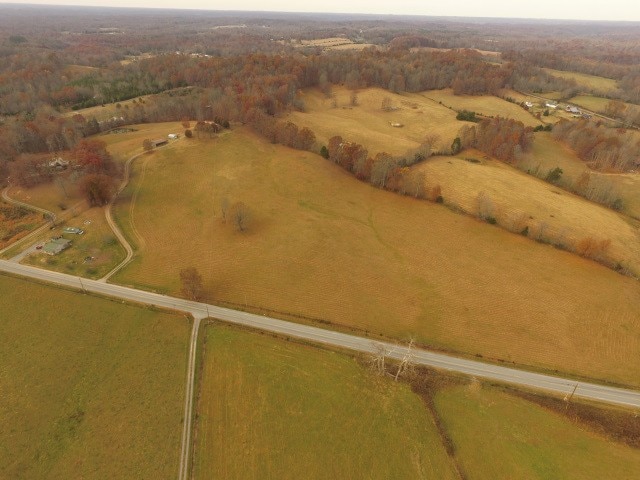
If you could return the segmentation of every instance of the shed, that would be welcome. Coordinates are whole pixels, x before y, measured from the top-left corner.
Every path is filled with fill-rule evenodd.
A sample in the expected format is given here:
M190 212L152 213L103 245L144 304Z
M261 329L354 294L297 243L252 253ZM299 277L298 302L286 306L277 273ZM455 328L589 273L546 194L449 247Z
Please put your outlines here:
M179 135L174 133L170 133L172 134L168 134L168 139L173 140L178 139L179 137Z
M160 146L164 145L168 143L168 139L154 139L156 140L152 140L151 142L154 148Z
M64 227L63 230L63 232L69 234L73 234L82 235L84 232L85 231L81 229L76 227Z
M71 241L63 238L59 238L57 239L52 239L45 243L42 249L43 252L49 255L56 255L60 253L71 245Z

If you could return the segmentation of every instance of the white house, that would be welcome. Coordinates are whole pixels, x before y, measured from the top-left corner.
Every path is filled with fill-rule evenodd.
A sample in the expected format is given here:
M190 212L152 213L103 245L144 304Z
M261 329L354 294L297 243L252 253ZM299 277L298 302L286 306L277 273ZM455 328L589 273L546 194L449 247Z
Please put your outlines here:
M553 109L555 109L557 108L557 104L550 102L546 102L545 105L545 107Z

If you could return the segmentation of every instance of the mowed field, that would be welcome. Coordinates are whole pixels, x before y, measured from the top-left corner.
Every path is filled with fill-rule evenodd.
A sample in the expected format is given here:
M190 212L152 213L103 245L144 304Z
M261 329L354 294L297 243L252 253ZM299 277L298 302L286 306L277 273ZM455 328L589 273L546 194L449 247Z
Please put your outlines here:
M575 80L578 86L589 89L592 89L603 92L608 92L618 88L617 81L615 80L603 77L568 71L556 70L555 69L544 68L542 69L550 75L568 80Z
M612 242L603 257L612 264L621 263L640 275L640 231L638 223L610 209L587 200L499 161L489 158L477 151L468 150L455 157L434 157L414 167L415 171L424 172L428 189L440 184L445 202L476 216L494 217L499 225L517 233L527 228L530 237L551 243L559 243L570 248L585 238L608 240ZM543 166L542 175L546 175L547 169ZM479 200L481 196L487 200Z
M600 265L453 212L444 207L375 189L358 181L320 156L273 145L240 128L213 140L183 140L136 163L131 187L116 206L116 216L140 250L135 261L117 275L115 281L174 294L180 292L179 271L193 265L203 275L207 301L221 303L331 322L337 326L378 333L404 340L413 335L420 343L449 350L636 385L640 378L640 284ZM251 210L254 219L244 234L222 220L221 206L225 198L231 203L243 201Z
M207 326L203 333L206 341L198 401L194 456L194 479L324 479L328 478L409 479L456 479L455 471L439 436L435 423L421 400L407 385L374 375L350 356L257 333L224 326Z
M189 324L185 318L0 275L0 466L0 477L4 479L67 479L129 478L144 479L175 478L178 471Z
M347 141L352 141L362 144L372 156L380 152L387 152L394 155L401 155L412 149L417 148L427 135L437 135L440 139L438 149L449 148L461 127L466 123L456 120L456 112L446 108L417 94L396 94L377 88L362 90L357 93L358 106L350 106L351 90L334 86L333 91L337 107L333 106L333 99L327 97L318 90L313 89L305 90L301 97L305 104L306 112L292 112L285 118L300 126L309 127L316 135L319 142L326 145L329 138L339 134ZM382 110L382 102L387 96L396 110L387 112ZM401 123L403 127L392 127L390 123Z
M468 480L508 480L512 479L553 480L557 479L576 480L602 479L635 480L640 472L640 450L610 440L568 419L541 407L495 388L473 384L468 386L456 387L442 390L435 395L436 409L446 430L454 445L456 460Z
M436 102L440 102L445 106L452 108L457 111L465 110L472 111L485 116L500 116L504 118L511 118L520 121L526 126L530 126L534 127L543 123L538 120L530 113L518 105L494 96L484 95L486 96L454 95L451 89L445 89L441 90L433 90L422 92L418 95Z

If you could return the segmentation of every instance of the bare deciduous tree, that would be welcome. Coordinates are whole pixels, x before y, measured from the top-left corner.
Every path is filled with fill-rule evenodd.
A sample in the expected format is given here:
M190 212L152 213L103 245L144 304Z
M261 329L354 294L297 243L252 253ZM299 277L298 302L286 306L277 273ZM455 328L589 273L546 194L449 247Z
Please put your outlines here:
M180 278L182 287L181 291L184 296L191 300L198 300L202 297L203 291L203 281L201 276L195 267L188 267L180 271Z

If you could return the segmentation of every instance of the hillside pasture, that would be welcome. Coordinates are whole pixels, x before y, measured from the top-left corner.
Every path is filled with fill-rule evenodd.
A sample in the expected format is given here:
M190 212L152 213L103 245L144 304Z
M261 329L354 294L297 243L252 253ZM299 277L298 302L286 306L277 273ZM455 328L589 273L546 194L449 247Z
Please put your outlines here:
M640 229L619 214L603 206L594 203L516 169L502 162L486 157L479 152L464 151L457 157L435 157L413 168L425 174L429 188L439 184L446 202L473 215L495 219L498 224L516 233L526 230L528 237L554 244L558 243L572 250L584 239L607 240L611 243L602 258L613 265L619 263L629 267L635 274L640 274Z
M321 156L273 145L244 129L235 129L214 140L183 140L147 156L134 166L133 182L116 206L116 217L139 251L136 259L113 279L117 282L173 294L180 293L179 271L194 265L204 277L205 300L308 322L320 319L340 328L404 339L413 336L422 344L462 353L637 385L640 377L640 318L640 284L594 262L452 212L444 207L376 189L358 181ZM238 232L229 218L226 224L221 217L223 201L245 203L254 217L246 232Z
M458 111L465 110L472 111L485 116L492 117L499 116L505 118L510 118L520 121L526 126L530 126L534 127L542 123L531 114L518 105L494 96L484 95L486 96L454 95L452 89L444 89L442 90L433 90L422 92L418 95Z
M535 175L544 175L551 170L558 167L564 171L558 185L569 190L573 189L583 173L589 173L594 186L605 191L610 190L612 198L620 198L622 202L622 213L640 221L640 177L637 173L621 174L612 174L593 171L569 148L561 143L554 140L550 134L545 132L538 132L535 136L532 151L526 155L519 165L522 170L530 172Z
M438 149L449 148L458 131L466 123L456 120L456 113L416 94L396 94L377 88L371 88L357 92L357 106L351 106L352 91L342 87L333 87L332 92L335 98L328 98L318 90L310 89L304 91L300 98L305 102L305 112L292 112L285 118L302 127L306 126L315 133L320 143L326 145L329 139L338 134L346 140L359 143L369 150L371 157L380 152L386 152L396 155L401 155L412 149L416 149L427 135L437 135L440 140ZM389 98L392 107L391 111L382 111L382 100ZM402 128L392 127L391 123L400 123Z
M406 385L376 376L347 355L261 334L222 326L207 326L205 332L205 349L197 408L194 456L194 478L198 480L262 478L296 479L355 478L382 479L456 479L456 475L433 420L420 399Z
M587 90L591 90L605 93L613 91L617 89L618 85L616 80L611 79L599 76L590 75L576 72L558 70L547 68L541 69L552 76L561 78L567 80L575 80L578 86Z
M178 471L187 351L190 326L185 318L11 277L0 275L0 386L0 477L8 479L131 478L132 474L138 479L176 478Z
M613 441L555 413L495 388L474 383L468 386L456 387L442 390L435 395L435 405L444 427L454 444L456 460L468 480L504 480L513 479L548 480L561 478L568 480L583 480L595 478L613 478L621 480L634 480L640 470L640 450Z

